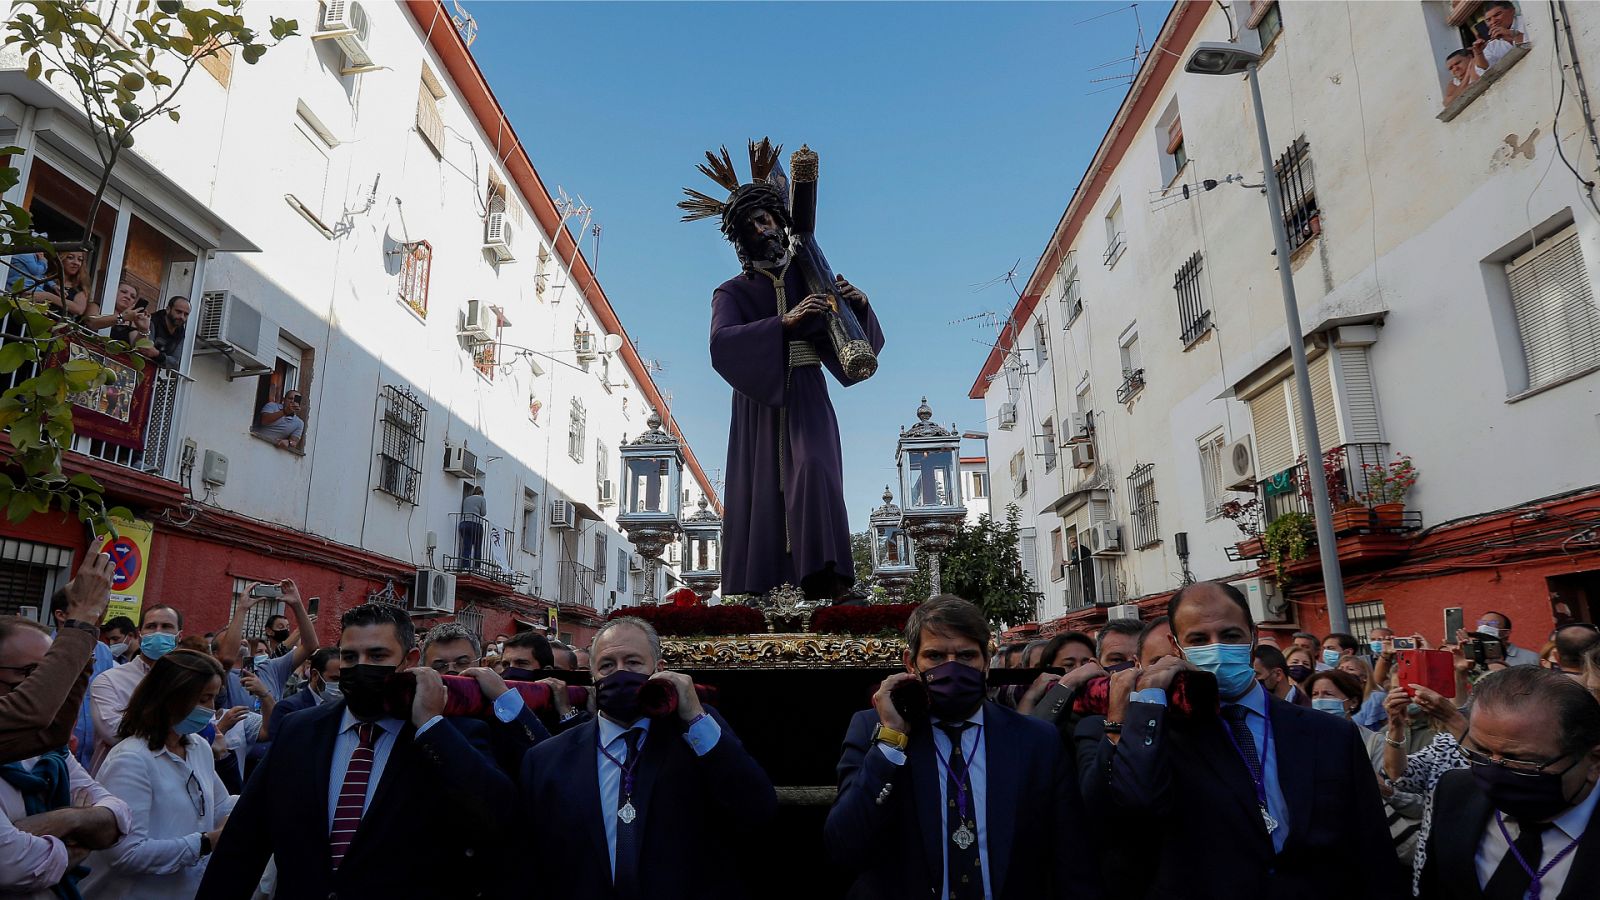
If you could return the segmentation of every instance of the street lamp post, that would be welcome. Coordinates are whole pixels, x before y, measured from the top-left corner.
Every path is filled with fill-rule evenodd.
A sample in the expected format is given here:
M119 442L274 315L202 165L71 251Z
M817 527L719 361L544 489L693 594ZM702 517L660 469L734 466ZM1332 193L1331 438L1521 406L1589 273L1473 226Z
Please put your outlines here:
M932 412L925 396L917 411L918 423L908 428L903 428L897 446L897 465L901 487L903 526L917 546L917 551L928 556L931 586L930 598L942 592L941 555L951 545L965 517L960 488L958 459L961 436L954 428L946 429L932 421Z
M1263 170L1264 187L1275 249L1301 417L1318 545L1331 631L1349 634L1349 623L1327 486L1322 470L1322 448L1316 420L1301 323L1290 264L1281 201L1271 182L1274 167L1257 72L1260 54L1233 43L1202 42L1188 59L1184 70L1192 74L1223 75L1246 74L1250 87Z
M647 418L648 429L633 441L624 444L621 451L623 493L617 522L646 562L646 590L644 600L647 606L657 601L656 582L660 556L664 548L680 535L680 488L683 459L680 442L664 429L662 417L653 410Z

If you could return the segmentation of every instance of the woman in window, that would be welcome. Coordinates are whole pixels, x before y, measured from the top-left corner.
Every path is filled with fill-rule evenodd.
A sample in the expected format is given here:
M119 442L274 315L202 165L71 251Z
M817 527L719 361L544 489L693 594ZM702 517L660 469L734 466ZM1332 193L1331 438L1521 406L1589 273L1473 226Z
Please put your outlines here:
M213 746L198 734L213 722L213 709L224 675L221 665L209 655L189 650L175 650L160 658L132 695L119 730L120 740L107 755L97 776L104 786L131 807L132 828L117 845L92 855L83 894L98 898L163 898L192 896L198 889L208 857L235 802L215 772Z
M88 313L89 297L88 273L86 266L86 254L82 251L69 251L59 254L56 270L33 292L33 300L56 307L65 317L76 321L81 319Z

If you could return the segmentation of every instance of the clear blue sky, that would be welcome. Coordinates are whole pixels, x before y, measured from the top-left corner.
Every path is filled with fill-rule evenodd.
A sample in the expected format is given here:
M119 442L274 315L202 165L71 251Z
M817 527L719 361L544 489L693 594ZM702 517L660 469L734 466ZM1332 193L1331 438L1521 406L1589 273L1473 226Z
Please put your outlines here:
M1005 317L1017 297L1001 279L1020 257L1019 289L1057 221L1124 93L1089 79L1131 69L1127 63L1091 73L1090 67L1131 55L1136 33L1132 10L1077 24L1126 3L477 3L468 6L481 27L472 49L547 185L584 198L601 228L598 274L642 356L665 363L657 380L707 471L717 477L725 459L731 391L710 366L706 348L711 291L738 270L734 253L711 222L681 224L675 204L684 185L713 192L694 166L705 150L726 143L743 175L745 141L767 135L790 151L807 142L822 158L817 237L834 269L868 293L888 337L879 372L866 383L831 392L844 442L846 498L853 528L861 529L886 483L894 483L894 451L899 425L911 423L925 393L939 422L992 432L980 403L966 397L994 335L992 323L960 320L991 311ZM1145 2L1137 9L1149 44L1171 4ZM585 235L582 250L596 262L594 238Z

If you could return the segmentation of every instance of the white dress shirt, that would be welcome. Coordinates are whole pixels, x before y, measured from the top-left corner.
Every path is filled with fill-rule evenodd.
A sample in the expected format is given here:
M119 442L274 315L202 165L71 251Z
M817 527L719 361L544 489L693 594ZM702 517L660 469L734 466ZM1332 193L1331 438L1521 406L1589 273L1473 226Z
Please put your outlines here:
M1552 827L1543 832L1541 863L1536 870L1546 864L1573 841L1579 840L1593 817L1600 794L1600 789L1591 789L1586 799L1551 821ZM1480 886L1486 886L1508 852L1508 845L1492 813L1484 833L1480 839L1474 861ZM1560 893L1571 868L1575 849L1554 866L1541 880L1541 897L1553 898ZM1514 840L1521 835L1521 824L1507 815L1504 819L1506 828Z
M26 816L25 803L21 793L0 779L0 811L5 815L0 820L0 889L8 900L54 900L55 895L50 889L65 875L69 856L64 844L56 837L38 837L19 830L11 823ZM77 806L102 806L113 812L120 833L127 834L131 829L131 818L128 806L105 789L69 754L67 761L70 774L72 802ZM21 761L22 765L31 770L38 760L37 756Z
M618 795L622 777L621 769L606 756L607 752L625 765L629 762L625 736L627 731L636 728L644 732L640 737L638 746L641 754L648 737L651 721L647 718L641 718L631 725L621 725L602 715L596 717L599 735L596 752L598 771L598 786L602 816L608 847L611 873L615 879L616 863ZM718 744L721 733L720 726L714 718L707 713L685 732L684 738L697 756L703 756Z
M212 831L230 814L237 798L229 793L217 775L210 745L196 734L185 738L182 757L163 747L152 752L144 738L130 737L119 742L106 756L100 771L100 783L130 806L133 826L115 846L92 854L88 862L93 873L80 885L86 896L124 900L157 900L192 896L198 889L208 857L201 853L201 834Z
M991 874L987 840L989 831L986 804L987 777L986 760L986 738L978 727L983 724L984 710L981 704L975 714L966 720L973 724L962 731L963 754L968 767L967 774L972 810L977 827L977 841L983 881L983 893L986 900L992 900ZM951 835L960 824L952 824L944 813L948 810L947 792L949 775L941 763L935 762L941 767L937 775L943 829L939 836L944 876L943 895L949 894L949 872L948 849ZM939 756L946 764L951 761L952 746L948 736L936 721L931 733ZM879 749L890 762L897 766L904 765L907 758L903 751L878 743Z
M91 771L98 772L106 755L118 741L117 732L129 701L133 692L150 670L152 663L140 653L133 661L105 671L91 681L88 690L92 716L95 747Z

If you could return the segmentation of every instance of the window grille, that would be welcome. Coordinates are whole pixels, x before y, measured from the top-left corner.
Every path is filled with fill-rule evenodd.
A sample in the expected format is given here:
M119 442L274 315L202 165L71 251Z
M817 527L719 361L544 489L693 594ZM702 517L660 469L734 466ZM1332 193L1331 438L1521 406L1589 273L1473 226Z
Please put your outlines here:
M380 474L378 489L408 503L416 504L420 485L425 433L426 409L410 390L396 385L385 385L382 390L382 440L379 454Z
M1370 632L1378 628L1387 628L1387 621L1385 603L1381 600L1348 604L1347 611L1351 633L1361 644L1370 641Z
M596 533L594 540L595 583L602 585L607 584L609 563L608 554L608 536L603 533Z
M1158 503L1154 485L1153 462L1136 466L1128 477L1130 510L1133 529L1133 547L1140 550L1160 542L1157 512Z
M1035 322L1035 350L1036 366L1042 368L1049 357L1047 327L1046 323L1042 317Z
M1283 212L1285 230L1291 252L1299 248L1320 232L1320 213L1316 198L1307 142L1303 136L1296 139L1275 164L1275 174Z
M571 402L571 408L569 419L568 452L570 457L576 462L582 463L584 458L584 450L586 438L586 410L582 402L579 398L574 397Z
M1042 423L1042 432L1040 436L1041 446L1041 454L1044 460L1045 472L1049 473L1055 469L1058 459L1058 452L1055 426L1053 420L1047 420Z
M1183 265L1175 275L1174 286L1178 304L1179 320L1183 327L1180 336L1181 342L1187 347L1211 328L1211 314L1201 290L1201 275L1203 268L1203 254L1197 251Z
M427 313L432 249L428 241L417 241L402 245L401 251L403 255L399 286L399 298L418 315L425 318Z
M1224 500L1222 459L1226 447L1225 436L1220 432L1200 441L1199 456L1206 513L1208 519L1220 515Z

